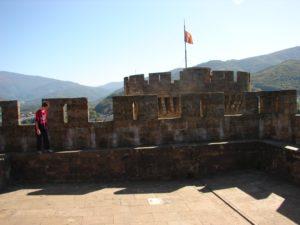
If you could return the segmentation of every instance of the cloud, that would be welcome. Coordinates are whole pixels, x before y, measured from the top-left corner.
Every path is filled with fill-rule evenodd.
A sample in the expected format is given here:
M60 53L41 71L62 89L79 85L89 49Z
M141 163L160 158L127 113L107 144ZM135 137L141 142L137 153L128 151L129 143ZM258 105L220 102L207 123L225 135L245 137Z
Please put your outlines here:
M245 0L232 0L234 4L238 5L242 4Z

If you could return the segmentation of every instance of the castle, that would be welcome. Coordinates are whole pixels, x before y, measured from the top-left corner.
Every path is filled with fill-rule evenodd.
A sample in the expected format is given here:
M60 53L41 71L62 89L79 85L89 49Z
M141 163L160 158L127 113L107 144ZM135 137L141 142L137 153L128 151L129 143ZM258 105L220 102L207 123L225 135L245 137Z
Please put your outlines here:
M246 72L237 72L237 79L235 83L234 78L234 71L213 71L209 68L190 68L182 71L180 75L180 80L175 80L172 84L171 79L171 72L161 73L155 73L149 74L149 81L144 80L144 75L136 75L124 78L124 89L126 96L143 95L158 95L158 116L161 117L177 116L181 115L180 99L182 94L197 94L209 92L225 92L225 105L226 113L238 113L240 103L238 99L231 99L232 96L236 97L238 93L251 91L250 80L250 74ZM206 103L203 102L200 107L205 107Z
M280 143L298 144L300 139L300 118L297 114L297 94L295 90L270 91L263 91L255 92L251 91L250 73L245 72L221 71L213 71L209 68L194 67L183 70L180 74L180 79L172 81L170 73L151 73L147 81L143 75L124 77L124 89L125 95L113 97L113 120L104 122L89 122L88 116L88 102L86 98L57 98L43 99L50 103L49 116L49 130L51 147L56 150L82 150L79 155L73 155L77 160L75 164L83 170L77 169L77 176L86 170L97 172L96 166L101 172L104 167L107 174L115 172L119 175L148 177L159 173L146 171L141 173L142 162L147 166L147 162L142 160L148 157L161 158L166 162L170 162L180 173L189 173L194 174L234 167L238 165L247 165L255 162L272 167L274 152L278 147L266 147L266 140L276 141ZM71 165L66 165L61 158L71 156L57 155L37 156L36 160L30 164L17 153L34 154L36 142L34 125L20 125L20 110L18 101L1 101L0 106L2 110L2 125L0 129L0 152L11 155L15 155L15 170L24 177L31 179L34 173L48 173L44 169L38 170L37 164L41 168L48 163L63 163L63 168L68 167L64 175L69 176ZM210 153L212 158L224 153L226 157L210 166L207 153L203 159L198 154L203 154L212 147ZM177 149L180 153L177 158L179 164L173 165L170 160L174 160L176 154L162 149L176 149L175 145L182 145ZM195 144L202 150L193 153L197 160L197 173L191 166L196 166L190 150L197 147L186 147ZM94 149L106 159L94 158L88 150ZM293 152L297 164L295 168L300 168L299 163L298 152ZM56 171L50 173L62 176L61 166ZM272 149L272 154L261 156L267 149ZM113 151L120 148L127 149L123 151ZM200 163L205 170L199 171ZM100 169L98 160L103 160ZM248 147L249 143L254 143L253 147ZM294 176L299 178L299 174L295 172ZM167 170L161 163L157 168L163 167ZM178 169L180 163L183 167ZM210 143L220 143L215 145Z

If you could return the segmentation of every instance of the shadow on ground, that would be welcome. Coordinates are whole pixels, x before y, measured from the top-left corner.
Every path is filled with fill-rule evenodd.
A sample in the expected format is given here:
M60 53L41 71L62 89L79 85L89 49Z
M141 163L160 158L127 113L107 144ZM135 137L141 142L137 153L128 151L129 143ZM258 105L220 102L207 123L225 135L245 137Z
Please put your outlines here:
M264 173L256 172L252 172L254 171L246 173L234 173L228 174L221 176L212 177L208 179L203 179L204 187L199 189L200 192L209 192L232 188L237 188L245 193L246 193L257 200L267 199L271 194L277 195L285 199L281 205L276 211L298 224L300 224L300 191L299 186L294 185L283 180L266 174ZM229 199L231 196L224 196Z
M276 211L298 224L300 224L300 187L279 179L275 178L264 173L253 171L245 171L241 172L233 172L196 180L159 181L142 181L106 183L95 183L51 184L29 185L19 185L11 186L5 193L12 192L22 189L36 189L27 195L82 195L108 188L118 188L114 193L116 195L143 194L150 193L170 193L187 186L194 186L198 188L199 192L203 193L210 192L217 192L221 190L225 190L231 188L237 188L257 200L267 199L272 193L285 199L281 205ZM228 199L232 196L226 196L226 191L222 196L225 195L224 198Z

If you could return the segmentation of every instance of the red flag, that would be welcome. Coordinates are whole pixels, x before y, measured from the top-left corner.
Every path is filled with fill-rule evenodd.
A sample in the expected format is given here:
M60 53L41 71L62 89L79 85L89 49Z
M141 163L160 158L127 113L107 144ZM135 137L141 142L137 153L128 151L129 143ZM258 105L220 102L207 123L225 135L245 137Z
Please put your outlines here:
M189 32L185 31L184 34L184 39L186 43L193 44L193 41L192 36Z

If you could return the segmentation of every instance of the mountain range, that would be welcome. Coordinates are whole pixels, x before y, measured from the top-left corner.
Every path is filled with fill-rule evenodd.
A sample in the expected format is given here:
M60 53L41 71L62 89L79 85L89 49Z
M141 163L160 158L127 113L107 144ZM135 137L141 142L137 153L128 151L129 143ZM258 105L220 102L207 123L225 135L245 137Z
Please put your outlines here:
M0 99L17 99L28 105L34 105L40 103L41 98L54 97L80 97L84 96L88 98L90 102L95 103L100 102L96 109L100 112L105 112L106 107L101 107L101 103L107 106L111 103L111 96L117 93L122 94L119 89L123 87L123 81L110 83L96 87L85 86L72 82L53 79L40 76L33 76L4 71L0 71ZM226 61L214 60L199 64L194 66L210 67L214 70L235 70L248 71L252 73L252 80L255 88L266 90L271 90L285 88L292 88L300 90L300 46L295 47L279 51L269 54L253 57L237 60L232 59ZM178 79L181 68L171 70L172 79Z
M263 70L267 68L278 64L287 60L295 59L296 60L300 60L300 48L299 46L297 47L291 48L279 51L269 54L258 56L237 60L220 61L216 60L207 62L205 63L199 64L199 66L205 66L213 68L215 70L238 70L245 71L253 73Z
M60 97L79 97L86 96L91 102L96 101L108 95L112 92L118 88L118 83L116 87L116 82L109 83L105 85L97 87L93 87L81 85L73 82L65 81L58 80L39 76L34 76L15 73L3 71L0 71L0 98L5 99L17 99L28 104L33 104L39 101L43 98L53 97L51 98Z
M205 67L209 67L213 70L224 70L245 71L250 72L253 76L258 72L267 68L281 63L287 60L300 60L300 46L290 48L278 51L273 53L252 57L242 59L238 60L234 59L224 61L218 60L213 60L199 64L195 65L196 66ZM178 69L171 70L173 79L179 79L179 72L184 68L176 68Z

